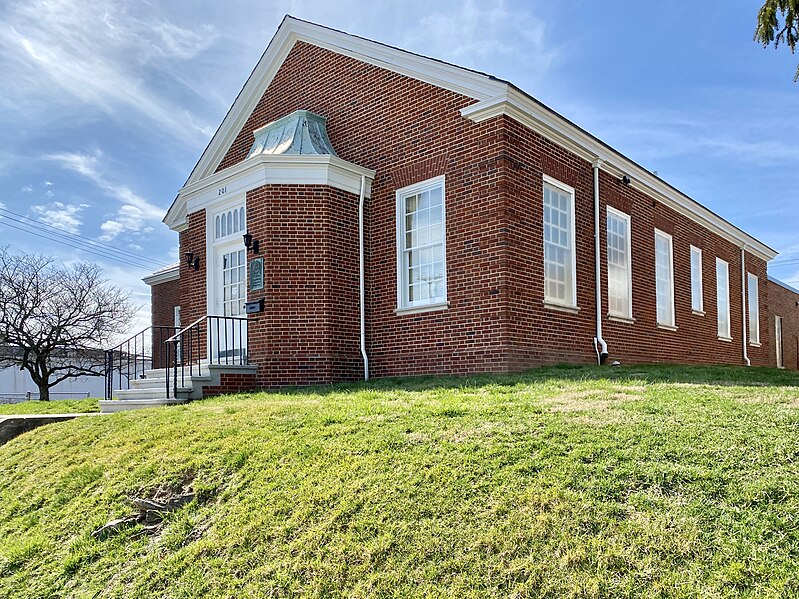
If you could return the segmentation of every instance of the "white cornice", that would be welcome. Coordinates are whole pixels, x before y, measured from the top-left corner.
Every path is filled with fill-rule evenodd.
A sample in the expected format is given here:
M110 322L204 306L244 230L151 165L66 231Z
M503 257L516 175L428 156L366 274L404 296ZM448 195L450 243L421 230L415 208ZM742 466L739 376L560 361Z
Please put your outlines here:
M142 279L143 282L150 286L180 279L179 278L179 264L176 263L153 273Z
M259 154L194 183L188 184L182 189L164 221L173 230L185 229L187 215L202 209L210 207L263 185L326 185L356 195L360 192L361 176L366 178L365 197L371 197L371 186L375 172L330 155L269 155Z
M506 92L495 97L478 102L461 110L462 116L478 123L500 115L506 115L549 139L590 163L598 161L601 169L619 177L627 174L632 180L632 185L658 201L704 226L739 247L744 247L753 254L768 262L775 257L777 252L709 210L691 198L666 183L658 177L597 139L555 112L512 87L508 87Z

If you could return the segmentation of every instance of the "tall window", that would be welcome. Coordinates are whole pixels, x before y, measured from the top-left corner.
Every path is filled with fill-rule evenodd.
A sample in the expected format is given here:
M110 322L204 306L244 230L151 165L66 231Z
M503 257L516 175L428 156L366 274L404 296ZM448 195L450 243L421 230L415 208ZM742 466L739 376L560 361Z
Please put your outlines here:
M690 246L691 270L691 294L692 310L699 313L703 313L703 293L702 270L702 250L694 246Z
M446 303L445 227L444 177L441 176L397 191L398 279L398 308L414 308L442 304Z
M752 344L760 344L759 312L758 287L758 277L748 272L747 277L748 309L749 325L749 342Z
M569 307L576 307L575 257L574 246L574 189L559 182L545 175L543 189L544 274L545 301Z
M670 327L675 326L674 303L673 258L672 236L656 229L655 234L656 289L657 324Z
M718 337L725 339L731 339L730 318L729 272L728 263L720 258L716 258L717 301L718 323Z
M612 208L607 207L607 247L609 315L632 318L631 283L631 244L630 221L629 216Z

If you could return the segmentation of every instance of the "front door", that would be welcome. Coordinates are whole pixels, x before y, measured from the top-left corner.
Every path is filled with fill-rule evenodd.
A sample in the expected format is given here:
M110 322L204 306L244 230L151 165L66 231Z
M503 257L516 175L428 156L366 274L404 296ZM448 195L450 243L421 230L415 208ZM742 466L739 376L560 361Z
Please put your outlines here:
M210 356L215 363L241 363L246 354L246 344L247 330L244 307L246 296L246 251L242 243L239 241L235 243L214 246L214 297L212 314L223 318L212 318L208 319Z

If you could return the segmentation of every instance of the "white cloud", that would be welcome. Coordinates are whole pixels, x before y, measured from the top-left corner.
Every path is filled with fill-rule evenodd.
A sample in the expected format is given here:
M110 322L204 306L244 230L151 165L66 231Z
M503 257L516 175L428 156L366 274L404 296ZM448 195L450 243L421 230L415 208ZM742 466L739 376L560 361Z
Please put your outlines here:
M192 30L183 28L159 17L152 6L101 0L80 3L73 0L40 0L9 4L0 14L0 69L14 85L3 86L0 96L0 103L32 119L48 118L61 113L54 106L74 108L83 115L94 109L121 119L131 113L142 115L159 128L185 141L196 143L205 139L206 126L200 125L164 93L161 84L180 62L188 60L210 47L217 37L212 27L203 24Z
M33 192L33 188L31 185L27 185L23 187L19 190L23 193L29 193Z
M35 205L31 208L33 213L37 215L37 220L52 227L74 234L78 234L83 221L80 214L89 205L85 204L66 204L57 201L46 205Z
M420 48L429 56L446 60L459 65L482 70L481 65L498 64L507 69L505 73L490 73L504 77L511 77L516 68L523 67L528 81L538 81L550 68L560 54L556 43L546 37L546 23L536 16L528 3L518 9L511 7L503 0L495 2L478 2L474 0L466 0L458 3L434 4L421 3L419 14L424 14L414 26L410 28L403 43L410 48Z
M98 164L102 156L102 152L97 151L92 154L71 153L67 152L48 155L46 158L60 163L63 168L78 173L92 182L107 195L119 201L122 205L113 218L102 223L101 228L103 234L100 239L104 241L108 241L127 231L137 232L149 227L148 223L152 221L161 221L165 210L153 204L124 185L118 184L110 180L98 170Z

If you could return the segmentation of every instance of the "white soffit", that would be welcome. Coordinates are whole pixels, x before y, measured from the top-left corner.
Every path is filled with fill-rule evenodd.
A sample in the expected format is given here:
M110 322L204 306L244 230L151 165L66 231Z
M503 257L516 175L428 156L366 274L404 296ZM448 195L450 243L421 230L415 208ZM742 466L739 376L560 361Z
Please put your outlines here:
M739 247L744 247L753 254L767 261L775 257L777 252L724 219L568 120L516 88L508 86L507 91L493 98L481 101L460 110L462 116L477 123L505 114L587 161L594 163L599 160L600 168L618 177L628 174L632 179L632 185L658 201L704 226Z
M154 272L146 277L141 280L148 285L151 286L179 279L179 264L175 263Z

